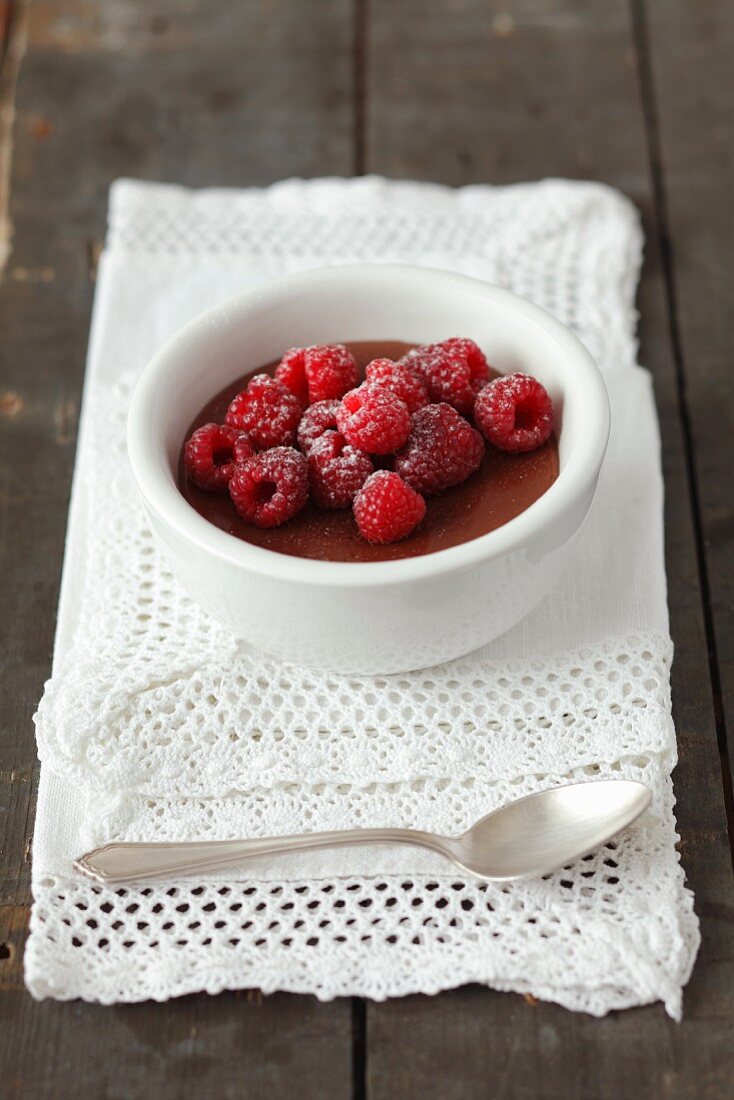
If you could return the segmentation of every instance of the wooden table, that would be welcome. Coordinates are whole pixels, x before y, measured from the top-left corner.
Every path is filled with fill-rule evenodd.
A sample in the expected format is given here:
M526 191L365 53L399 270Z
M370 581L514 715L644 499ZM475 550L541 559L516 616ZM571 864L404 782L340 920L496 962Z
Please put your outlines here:
M726 722L734 711L734 600L732 479L732 253L734 5L724 0L322 0L62 0L6 2L0 92L0 235L11 248L0 293L0 619L3 635L0 660L0 1093L9 1097L270 1097L470 1100L475 1097L580 1098L728 1098L734 1094L734 892L727 822L734 827ZM472 986L431 998L416 996L383 1004L246 993L108 1008L32 1001L21 984L37 766L31 716L49 670L89 317L110 181L121 175L205 185L265 184L280 177L369 172L459 184L561 176L602 180L622 188L643 211L648 241L641 292L641 362L653 371L661 420L667 497L667 561L675 658L673 690L681 760L675 775L682 858L702 922L703 945L685 1000L685 1022L676 1026L658 1005L596 1020L532 1000Z

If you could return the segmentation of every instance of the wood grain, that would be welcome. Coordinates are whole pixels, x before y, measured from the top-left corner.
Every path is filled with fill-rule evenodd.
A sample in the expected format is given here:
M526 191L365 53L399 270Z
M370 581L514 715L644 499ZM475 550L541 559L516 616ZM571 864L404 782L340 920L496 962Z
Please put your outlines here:
M376 1100L393 1096L459 1098L486 1096L569 1098L633 1096L724 1097L730 1092L734 1061L722 1022L734 1016L731 982L734 975L733 890L686 456L659 241L660 235L639 71L641 58L627 3L517 2L493 6L468 0L453 5L449 20L441 3L372 1L368 41L367 168L389 174L437 179L452 183L507 182L546 175L605 179L630 195L642 210L649 241L641 293L641 362L653 371L661 420L667 493L666 532L672 627L677 649L673 687L681 760L675 776L684 865L703 921L704 945L686 998L684 1026L674 1025L657 1006L594 1021L553 1007L471 988L440 996L435 1003L419 997L368 1007L368 1095Z
M464 1100L486 1096L570 1100L613 1096L720 1099L731 1095L734 1076L734 899L717 743L734 690L730 488L727 441L731 438L730 315L731 65L734 19L726 0L592 0L298 0L160 2L35 0L18 90L9 209L14 241L0 295L0 614L5 629L0 664L0 1083L10 1097L284 1096ZM683 861L702 921L704 944L686 998L684 1024L675 1026L657 1005L597 1021L527 999L474 987L379 1005L236 993L114 1008L32 1001L23 989L21 963L29 900L30 840L37 773L31 716L49 669L94 271L103 234L108 185L118 174L204 185L254 185L290 175L345 174L355 171L460 183L507 182L553 175L607 180L629 194L642 210L649 242L641 291L641 362L655 374L666 484L666 552L676 656L672 691L682 759L675 775ZM19 60L18 37L0 69L0 171L11 162L8 58ZM23 4L5 0L3 25L11 29ZM721 430L709 430L712 407Z
M108 185L119 174L194 184L256 184L289 174L349 173L352 163L352 12L342 0L236 5L220 2L138 4L90 1L80 4L38 2L32 6L28 46L18 87L10 213L14 243L0 295L0 522L0 617L6 637L0 653L0 1017L0 1093L25 1097L94 1096L346 1096L351 1094L351 1007L347 1001L322 1006L310 998L191 997L163 1007L150 1004L107 1009L83 1004L33 1003L22 986L22 954L29 900L29 852L37 771L31 716L49 672L76 428L93 290L94 258L103 237Z
M671 303L680 388L685 400L686 430L698 514L701 568L707 606L707 634L715 686L720 740L732 760L731 732L734 713L734 500L731 472L734 431L734 375L732 371L734 272L734 219L731 214L731 195L734 182L734 102L731 77L734 52L734 7L726 3L697 5L647 0L643 15L650 53L651 117L668 265L668 292Z

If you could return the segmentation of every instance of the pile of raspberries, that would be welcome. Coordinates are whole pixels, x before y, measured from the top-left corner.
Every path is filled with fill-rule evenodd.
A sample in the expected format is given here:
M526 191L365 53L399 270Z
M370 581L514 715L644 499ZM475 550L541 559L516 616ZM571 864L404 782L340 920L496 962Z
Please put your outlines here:
M479 468L485 451L485 438L496 448L511 452L533 451L548 439L553 429L553 404L542 384L520 372L489 380L489 366L481 349L470 339L454 338L414 349L397 362L382 358L368 364L362 384L356 360L346 346L340 344L291 349L284 355L273 376L256 374L230 404L223 425L209 423L197 429L184 446L184 465L189 479L202 489L229 494L242 519L260 528L271 528L289 521L311 500L322 509L352 509L361 535L371 543L390 543L408 536L426 516L426 497L460 484Z

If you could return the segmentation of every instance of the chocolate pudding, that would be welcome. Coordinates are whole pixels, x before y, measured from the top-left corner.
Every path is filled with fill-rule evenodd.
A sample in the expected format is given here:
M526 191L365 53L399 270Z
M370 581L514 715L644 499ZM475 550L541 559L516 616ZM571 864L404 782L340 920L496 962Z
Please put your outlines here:
M260 529L246 522L237 513L228 495L202 491L185 476L182 456L179 465L179 484L182 494L200 515L231 535L261 547L292 556L322 560L360 562L393 560L436 552L484 535L508 522L533 504L558 478L559 466L557 442L554 436L534 452L513 454L500 451L488 444L481 467L463 483L428 498L428 512L418 529L400 542L374 546L359 535L352 510L326 511L309 502L299 514L278 528ZM379 340L348 343L362 371L375 358L399 359L416 345L395 341ZM247 385L248 374L221 391L207 403L190 425L186 438L197 428L209 422L223 423L230 401ZM274 372L277 362L249 373Z

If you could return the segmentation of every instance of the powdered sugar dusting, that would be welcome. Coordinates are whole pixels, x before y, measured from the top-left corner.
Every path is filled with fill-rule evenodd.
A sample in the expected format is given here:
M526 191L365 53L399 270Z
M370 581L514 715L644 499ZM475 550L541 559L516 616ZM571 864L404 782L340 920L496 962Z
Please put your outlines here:
M410 435L405 446L395 457L395 469L413 488L422 493L435 493L449 488L461 482L478 469L484 454L484 442L480 434L450 405L442 403L427 406L413 415Z
M309 480L312 498L322 508L337 509L349 507L358 491L373 471L372 461L366 453L350 445L339 432L329 430L320 436L312 445L308 458Z

